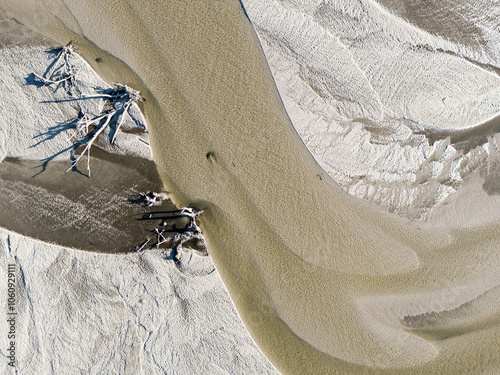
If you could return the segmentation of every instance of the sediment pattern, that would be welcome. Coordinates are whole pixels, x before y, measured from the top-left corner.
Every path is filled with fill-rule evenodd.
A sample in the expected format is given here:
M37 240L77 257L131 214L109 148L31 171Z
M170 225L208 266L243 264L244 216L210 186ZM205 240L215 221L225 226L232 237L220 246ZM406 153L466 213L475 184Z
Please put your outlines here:
M147 100L143 107L150 131L153 155L163 182L175 203L205 210L200 222L213 260L251 336L280 372L294 374L402 374L496 373L500 367L498 311L500 229L494 212L487 223L474 226L469 216L458 230L451 221L437 218L434 226L427 227L387 213L345 193L311 155L292 126L253 29L239 1L226 0L217 2L86 2L66 0L50 8L38 3L4 1L1 6L25 23L65 43L71 39L89 62L101 59L92 65L107 81L126 76L125 84L140 90ZM498 111L498 75L456 57L463 47L437 38L384 11L377 3L366 1L344 9L341 2L323 5L272 3L266 13L266 24L277 33L298 22L296 32L311 19L334 37L326 40L335 55L310 54L308 69L296 67L310 91L340 108L324 110L352 123L352 130L333 124L334 136L325 135L325 149L339 133L343 139L363 131L382 141L380 163L393 153L399 159L418 160L402 179L411 182L426 159L429 173L438 180L454 152L446 139L427 146L416 136L466 129L489 122ZM329 80L329 68L336 63L347 66L348 74ZM386 141L390 132L409 143L407 147ZM288 46L290 56L312 52L298 50L291 37ZM284 13L303 11L302 15L281 23ZM343 25L339 33L331 32L326 25ZM388 180L400 174L388 167ZM482 203L498 207L495 197ZM393 55L394 39L403 42ZM443 97L442 86L454 85ZM384 39L384 29L390 30L391 40ZM402 68L404 74L394 76L395 67ZM375 142L360 143L369 150ZM247 6L248 15L252 18L252 7Z

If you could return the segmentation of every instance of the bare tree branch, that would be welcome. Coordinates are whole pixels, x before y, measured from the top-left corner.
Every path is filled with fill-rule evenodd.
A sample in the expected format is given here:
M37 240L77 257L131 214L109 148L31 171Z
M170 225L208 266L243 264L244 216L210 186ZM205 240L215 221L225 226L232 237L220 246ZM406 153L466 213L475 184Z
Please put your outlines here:
M69 57L75 50L73 46L69 42L69 44L61 48L51 69L46 73L44 77L34 73L34 75L42 81L45 85L49 85L53 84L56 85L56 90L59 84L63 83L66 91L70 96L71 94L70 90L74 86L75 82L75 71L73 66L70 61Z
M85 112L79 119L75 133L69 139L79 140L79 135L83 132L87 138L91 131L91 127L96 129L91 137L87 140L85 149L78 158L73 161L71 166L67 172L74 168L85 153L87 153L87 169L90 177L90 150L93 144L98 137L108 126L116 116L117 126L111 142L112 145L116 137L117 133L122 125L132 103L140 100L140 92L129 87L118 83L114 83L117 88L112 95L105 94L95 97L105 97L112 100L112 109L105 113L91 119ZM83 97L80 99L88 99L94 97Z

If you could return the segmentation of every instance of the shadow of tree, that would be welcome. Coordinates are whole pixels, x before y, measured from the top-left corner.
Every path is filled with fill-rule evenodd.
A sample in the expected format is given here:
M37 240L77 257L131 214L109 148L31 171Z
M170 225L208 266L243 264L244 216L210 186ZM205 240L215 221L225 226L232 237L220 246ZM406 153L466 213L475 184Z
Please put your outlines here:
M49 141L53 139L59 135L69 130L76 130L76 125L82 113L81 110L78 116L70 120L63 122L51 127L49 127L47 131L33 137L33 139L38 140L35 144L28 147L30 148L34 148L45 142ZM35 168L42 168L39 172L32 176L33 177L37 176L45 171L49 163L59 156L68 152L70 152L70 160L73 161L75 160L75 152L77 148L84 144L82 141L78 141L50 156L46 158L39 160L43 163ZM76 171L81 174L84 175L81 171Z
M74 140L72 145L42 160L41 169L34 177L45 171L49 162L53 160L58 156L69 151L72 163L68 171L78 171L76 165L85 153L90 159L90 150L95 141L107 132L109 144L113 145L117 134L127 115L140 128L145 128L138 119L132 116L129 111L132 104L141 100L140 92L122 84L115 83L115 88L94 88L96 94L90 95L81 95L74 98L71 89L76 87L75 72L69 58L75 51L70 42L67 46L57 49L46 51L47 54L54 58L42 76L31 72L25 79L25 84L39 87L55 85L54 92L63 84L69 97L44 101L40 103L58 103L97 99L105 101L99 115L84 113L78 103L74 108L78 111L78 115L74 118L51 127L46 131L34 137L36 143L28 148L36 147L55 138L60 134L69 130L74 130L73 134L68 140ZM75 152L80 145L87 145L82 153L75 158ZM88 177L90 177L90 164L87 162Z
M34 144L28 147L32 148L36 147L45 142L53 139L60 134L67 131L67 130L76 129L76 125L80 116L76 117L76 118L60 123L57 125L48 128L46 132L40 134L33 137L33 139L40 139Z
M45 86L45 83L39 80L34 73L30 73L26 78L25 76L25 85L32 85L37 87L38 88Z
M43 163L33 168L41 168L41 170L37 173L32 176L32 178L34 178L47 170L48 164L60 155L72 150L70 158L71 161L75 160L74 154L74 150L79 146L77 144L75 148L75 145L72 145L46 158L39 160ZM89 177L89 176L81 172L82 171L74 170L79 174L84 176Z

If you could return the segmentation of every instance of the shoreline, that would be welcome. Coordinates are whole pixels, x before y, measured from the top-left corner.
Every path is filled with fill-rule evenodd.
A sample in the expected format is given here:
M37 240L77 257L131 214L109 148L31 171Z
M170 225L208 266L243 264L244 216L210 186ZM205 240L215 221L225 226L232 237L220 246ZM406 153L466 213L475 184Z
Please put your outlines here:
M411 304L411 297L448 287L450 278L468 281L486 280L493 290L498 284L495 274L499 261L496 250L500 241L498 229L465 230L460 233L438 233L433 229L422 230L407 220L397 219L347 195L323 171L312 157L293 128L284 109L252 27L237 2L227 1L219 6L175 4L168 10L152 3L135 10L135 20L125 8L116 20L111 19L116 11L103 3L103 10L86 9L100 26L119 33L116 44L98 37L99 28L91 29L92 24L75 3L67 2L84 32L129 65L125 77L134 77L147 98L144 109L151 131L154 157L164 183L177 204L205 209L205 214L200 219L214 262L249 332L278 369L287 373L373 372L396 373L403 367L406 373L454 373L453 359L467 351L469 341L459 335L439 345L424 338L425 327L407 333L401 322L382 323L370 313L370 306L385 302L377 297L390 291L395 299L400 295L409 295L410 302L404 306L407 316L421 312ZM492 338L498 338L500 330L496 325L485 335L474 327L474 315L466 317L461 328L475 340L478 350L470 355L467 365L473 368L488 349ZM80 39L74 42L88 60L97 55L92 43ZM459 309L455 299L434 302L446 320L446 311ZM355 303L366 294L374 295L371 303L361 306ZM112 74L103 74L109 81L125 68L123 64ZM192 38L183 34L184 27L193 30ZM63 41L70 34L66 31L56 35ZM135 28L141 21L150 21L146 27ZM203 20L190 16L198 12L203 13ZM110 72L110 59L101 64ZM498 358L485 366L499 366ZM490 293L485 304L495 302ZM442 257L449 261L443 270ZM469 274L471 265L478 273Z
M0 79L4 84L4 110L0 124L0 228L0 275L15 267L16 317L14 367L9 366L13 359L4 356L0 364L0 373L13 374L16 370L26 374L71 372L77 369L91 373L158 374L177 372L188 373L194 369L223 374L240 373L277 374L275 370L258 349L246 331L205 248L191 243L176 251L164 246L131 253L132 248L150 236L155 224L168 230L155 214L154 220L142 220L152 212L179 212L167 198L161 204L148 207L137 202L139 192L164 190L156 170L144 130L136 131L125 121L113 147L107 143L113 133L105 134L91 150L92 178L85 176L85 159L75 171L66 173L76 149L67 140L74 131L73 121L79 110L58 97L50 88L24 84L26 76L46 68L47 52L40 47L4 48ZM98 89L102 84L87 74L89 69L74 56L78 66L76 89ZM102 111L100 101L80 104L93 113ZM6 330L0 329L0 346L5 349ZM186 225L183 218L168 220L181 228ZM142 122L140 114L134 112L131 120ZM6 284L1 284L0 293L6 295Z

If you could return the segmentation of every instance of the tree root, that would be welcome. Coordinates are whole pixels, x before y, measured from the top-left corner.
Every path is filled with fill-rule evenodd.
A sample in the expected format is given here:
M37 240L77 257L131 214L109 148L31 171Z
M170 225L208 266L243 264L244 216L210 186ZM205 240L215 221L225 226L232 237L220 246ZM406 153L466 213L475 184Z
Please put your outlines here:
M80 100L97 98L101 99L104 98L111 101L111 109L97 116L92 117L85 113L80 112L74 133L69 139L69 141L74 140L85 145L84 151L72 162L71 166L67 171L74 169L82 157L87 153L87 167L89 178L91 173L90 166L90 149L98 137L114 120L117 125L110 143L114 144L115 139L124 121L127 113L130 117L129 110L133 102L137 102L141 99L140 92L120 83L113 83L116 87L114 91L110 94L100 94L93 96L82 96L79 98L74 98L71 100ZM44 77L34 73L33 74L46 85L56 85L55 92L61 83L63 84L68 95L72 96L71 89L75 84L75 70L70 61L70 56L75 53L75 49L70 43L61 48L54 62Z
M71 90L75 83L75 70L69 59L69 57L76 51L70 42L69 44L61 48L51 69L46 73L44 77L35 73L33 74L45 84L43 85L49 85L53 84L56 85L55 92L62 82L67 93L72 96Z
M181 213L189 218L189 223L183 231L170 238L166 237L166 230L161 230L157 228L154 228L153 233L156 235L152 238L148 238L134 249L134 252L139 252L145 250L148 244L150 250L154 248L159 249L161 245L167 243L172 249L172 254L174 254L174 260L179 262L181 255L181 251L183 248L183 244L194 239L199 240L203 240L202 232L196 223L197 217L205 211L186 207L181 209Z
M73 161L71 166L67 172L75 168L77 164L85 153L87 153L87 167L89 178L91 173L90 166L90 150L93 144L100 134L108 127L112 120L116 117L117 128L110 143L113 144L119 130L125 119L125 115L129 114L129 109L133 102L140 100L140 92L129 87L118 83L114 83L117 88L113 94L103 94L91 97L85 96L80 99L102 98L106 98L112 101L112 108L105 113L91 119L86 113L81 113L80 117L78 121L75 133L71 136L69 140L74 139L80 141L79 135L83 133L87 139L85 148L78 158ZM92 134L91 128L94 129Z

